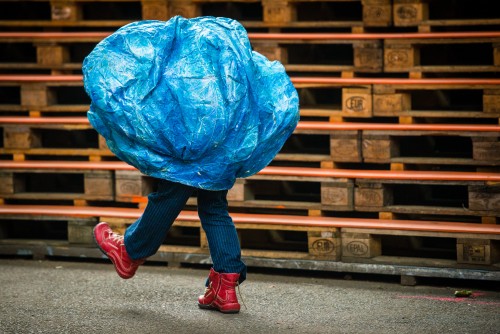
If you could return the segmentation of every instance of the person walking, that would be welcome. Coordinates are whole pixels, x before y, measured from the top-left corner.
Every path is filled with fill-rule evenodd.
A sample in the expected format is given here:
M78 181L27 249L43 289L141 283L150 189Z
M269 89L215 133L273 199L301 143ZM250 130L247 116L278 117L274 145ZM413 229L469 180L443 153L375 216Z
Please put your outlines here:
M92 101L87 116L94 129L105 138L109 149L120 159L135 167L144 174L157 179L159 188L148 196L148 203L141 217L121 235L114 232L106 222L97 223L93 232L98 247L112 261L119 276L125 279L131 278L146 259L157 252L173 223L191 196L197 195L197 208L202 227L206 234L213 264L205 284L205 293L198 298L199 308L217 310L224 313L237 313L241 309L234 288L246 279L247 269L241 258L240 244L236 230L228 211L227 193L237 179L252 176L269 164L295 129L299 119L298 94L282 64L253 51L245 29L236 21L228 18L202 17L187 19L177 16L167 21L139 21L122 27L99 43L84 60L82 69L85 89Z

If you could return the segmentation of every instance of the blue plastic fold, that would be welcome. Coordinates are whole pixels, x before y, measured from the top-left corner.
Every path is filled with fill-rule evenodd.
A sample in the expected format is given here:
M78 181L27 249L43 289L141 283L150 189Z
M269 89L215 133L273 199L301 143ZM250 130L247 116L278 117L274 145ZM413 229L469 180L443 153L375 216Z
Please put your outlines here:
M252 50L246 31L238 22L227 18L203 17L188 19L178 16L166 21L140 21L124 26L98 44L85 59L83 65L84 87L92 101L88 115L91 124L105 139L110 149L117 157L140 170L144 174L208 190L230 189L236 179L251 176L269 164L295 128L299 119L299 105L297 93L282 65L276 61L272 62Z

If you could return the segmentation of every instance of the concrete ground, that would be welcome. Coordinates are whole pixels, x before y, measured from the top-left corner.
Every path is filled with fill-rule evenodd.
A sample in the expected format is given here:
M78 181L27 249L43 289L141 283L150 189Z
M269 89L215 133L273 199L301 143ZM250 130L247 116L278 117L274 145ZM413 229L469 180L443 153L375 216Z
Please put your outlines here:
M0 259L0 333L194 333L421 333L500 333L500 291L494 283L480 289L482 283L457 281L452 281L453 285L429 285L403 286L396 282L367 279L346 279L342 276L328 277L312 273L308 275L286 272L263 274L250 270L247 281L240 287L246 307L237 315L225 315L215 311L200 310L197 306L197 296L204 291L203 284L207 273L207 269L175 268L163 266L142 266L134 278L124 281L116 275L111 264L103 263L42 261L13 259ZM454 291L468 288L474 292L472 298L454 298Z

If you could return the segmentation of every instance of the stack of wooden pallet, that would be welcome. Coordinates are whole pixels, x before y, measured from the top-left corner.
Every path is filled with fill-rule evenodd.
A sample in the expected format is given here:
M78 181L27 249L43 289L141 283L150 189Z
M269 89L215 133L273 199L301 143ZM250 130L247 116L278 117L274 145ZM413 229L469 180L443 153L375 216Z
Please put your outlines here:
M142 19L166 20L175 15L190 17L201 15L227 16L238 20L247 28L254 49L284 64L301 98L301 122L271 165L248 179L238 180L229 195L230 208L239 232L246 262L253 266L377 273L400 275L408 282L419 276L500 280L500 79L497 75L500 65L500 21L487 1L464 1L452 8L448 2L417 0L183 0L101 1L97 0L29 1L1 2L0 29L0 93L0 255L102 257L92 242L91 229L101 219L122 231L138 217L157 181L117 160L85 118L89 103L81 79L81 62L95 44L126 23ZM206 263L209 259L206 239L195 212L196 199L192 197L154 260L172 263Z

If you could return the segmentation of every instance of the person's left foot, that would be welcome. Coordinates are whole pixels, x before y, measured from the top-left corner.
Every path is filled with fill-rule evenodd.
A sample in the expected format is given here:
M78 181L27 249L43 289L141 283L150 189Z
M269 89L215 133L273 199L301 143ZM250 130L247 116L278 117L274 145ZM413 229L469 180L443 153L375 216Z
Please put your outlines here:
M102 252L112 261L119 276L124 279L128 279L134 276L139 266L143 264L146 261L144 259L136 260L131 259L126 250L124 243L124 238L123 236L113 232L107 223L101 222L94 227L93 234L96 243Z
M240 305L237 299L235 287L237 286L240 274L236 273L218 273L212 267L209 276L209 285L206 289L204 295L200 296L199 295L198 304L200 308L217 310L223 313L238 313L240 310Z

